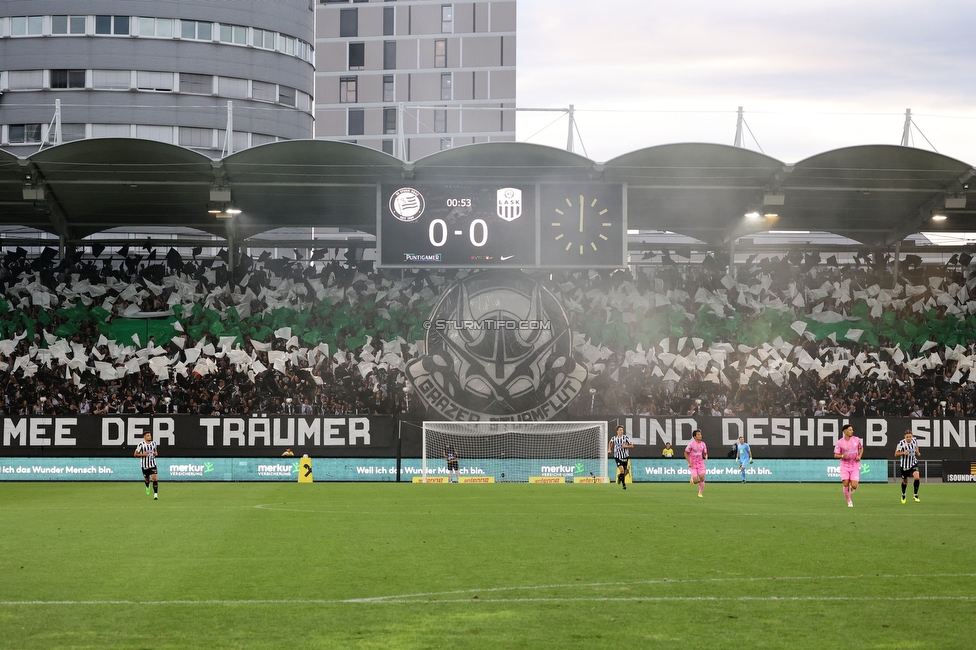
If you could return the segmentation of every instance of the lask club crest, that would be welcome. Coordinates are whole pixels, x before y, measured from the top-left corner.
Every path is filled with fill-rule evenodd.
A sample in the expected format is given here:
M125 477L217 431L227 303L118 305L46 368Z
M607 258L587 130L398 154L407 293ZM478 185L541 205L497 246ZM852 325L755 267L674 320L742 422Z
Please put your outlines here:
M432 409L448 419L490 419L547 420L563 410L580 391L587 374L585 368L574 361L572 354L572 335L565 312L554 296L542 284L523 273L515 271L484 271L462 278L443 293L426 324L426 353L407 365L407 374L421 399Z
M497 190L496 194L497 216L503 220L511 222L522 216L522 189L508 187Z

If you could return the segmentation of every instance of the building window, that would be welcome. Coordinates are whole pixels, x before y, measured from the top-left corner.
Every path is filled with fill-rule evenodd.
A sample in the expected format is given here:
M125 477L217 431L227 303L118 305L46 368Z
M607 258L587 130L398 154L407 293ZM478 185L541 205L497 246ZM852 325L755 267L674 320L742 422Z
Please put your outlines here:
M35 90L42 89L43 85L43 70L28 70L26 71L11 71L7 73L8 83L9 90Z
M277 97L277 88L275 84L267 83L266 82L252 81L252 99L259 101L274 102Z
M438 39L434 41L434 68L447 68L447 39Z
M441 73L441 100L453 100L452 77L452 73Z
M442 137L440 140L440 149L443 151L452 148L453 144L453 138L449 137Z
M93 70L92 75L92 87L96 89L123 90L128 90L131 85L131 73L127 70Z
M391 102L395 101L395 94L394 75L384 75L382 79L383 83L383 102Z
M86 124L62 123L61 127L62 135L62 142L70 142L84 139L86 136ZM48 141L54 145L56 137L55 129L52 128L48 134Z
M10 144L29 144L41 142L41 124L11 124L8 128L8 140Z
M275 37L276 33L272 31L254 28L253 30L252 45L258 48L271 50L275 50Z
M364 135L364 109L360 108L350 108L348 111L348 126L347 135Z
M213 133L212 129L185 127L180 127L179 132L179 143L181 146L197 148L213 148Z
M288 106L295 107L297 102L296 93L296 89L282 85L280 85L278 95L278 103Z
M50 87L53 89L81 89L85 88L85 70L65 70L50 70Z
M137 80L137 88L141 90L158 91L173 91L173 74L168 72L138 71L136 76Z
M396 41L384 41L384 70L392 70L396 69L396 63L397 45Z
M359 70L365 68L365 44L360 42L358 43L349 43L348 50L348 66L350 70Z
M282 34L280 41L280 46L279 50L284 53L290 55L295 55L297 50L298 43L298 39Z
M213 77L210 75L180 73L180 93L209 95L213 94Z
M43 16L28 16L24 17L11 17L11 36L38 36L43 34Z
M218 94L222 97L241 99L246 99L248 95L248 83L246 79L223 77L218 77Z
M182 39L211 41L213 33L213 23L187 20L181 20L181 35Z
M453 5L441 5L441 33L453 33Z
M434 132L439 133L447 133L447 113L446 109L438 109L434 111Z
M219 27L219 41L223 43L230 43L240 45L246 45L247 41L246 35L247 33L247 28L242 26L220 24Z
M384 7L383 12L383 35L387 36L395 34L395 7Z
M126 138L130 137L130 126L125 124L92 124L92 138Z
M387 154L394 155L394 141L391 139L383 139L382 142L382 151Z
M354 103L358 102L358 77L352 76L354 77L340 77L339 102L342 103Z
M95 15L95 33L101 35L129 35L130 31L130 16Z
M173 131L174 127L170 126L150 125L136 125L136 137L138 138L157 141L172 144L173 142Z
M358 8L340 9L340 37L358 37Z
M393 107L387 107L383 109L383 134L393 134L397 133L397 109Z
M137 19L138 35L142 36L166 38L172 38L173 34L173 19L141 17Z
M78 16L56 15L52 17L52 34L59 35L84 35L86 32L86 16Z
M232 134L232 141L234 152L243 151L249 147L248 140L248 133L244 132L234 131ZM217 149L223 150L225 148L226 130L220 128L217 132ZM256 145L261 143L257 134L252 134L252 145ZM275 138L271 137L270 141L273 142Z

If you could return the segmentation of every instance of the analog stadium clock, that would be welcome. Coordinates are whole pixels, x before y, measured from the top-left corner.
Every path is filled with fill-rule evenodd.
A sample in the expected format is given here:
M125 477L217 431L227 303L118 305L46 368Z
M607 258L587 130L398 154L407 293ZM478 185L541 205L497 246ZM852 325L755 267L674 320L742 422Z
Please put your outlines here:
M592 185L555 186L543 186L540 224L541 262L542 267L606 267L619 268L625 266L626 225L622 207L622 187L618 185Z

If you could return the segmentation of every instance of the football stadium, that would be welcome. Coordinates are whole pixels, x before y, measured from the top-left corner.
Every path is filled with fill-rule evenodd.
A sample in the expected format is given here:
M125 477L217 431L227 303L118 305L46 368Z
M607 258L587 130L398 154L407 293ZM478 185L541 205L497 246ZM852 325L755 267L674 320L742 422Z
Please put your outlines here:
M0 648L540 648L545 647L972 648L976 612L976 249L970 242L974 164L904 143L846 146L788 162L740 146L679 142L645 147L600 162L568 150L514 140L515 97L479 97L480 74L504 95L514 67L514 2L177 2L132 3L16 1L1 10L0 33ZM411 105L426 91L470 103ZM454 62L455 34L474 63ZM483 38L500 61L483 63Z

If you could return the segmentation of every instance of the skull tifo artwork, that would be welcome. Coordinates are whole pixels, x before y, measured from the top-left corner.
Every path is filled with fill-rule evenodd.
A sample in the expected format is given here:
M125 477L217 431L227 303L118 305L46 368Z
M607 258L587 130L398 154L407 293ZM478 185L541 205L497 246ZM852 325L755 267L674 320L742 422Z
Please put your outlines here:
M539 282L521 272L496 270L476 273L461 279L443 293L426 324L426 353L407 365L407 373L419 395L430 408L448 419L469 420L486 419L547 420L563 410L580 391L587 374L585 368L572 358L572 335L566 314L554 296Z

